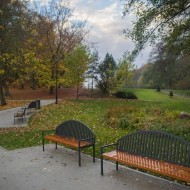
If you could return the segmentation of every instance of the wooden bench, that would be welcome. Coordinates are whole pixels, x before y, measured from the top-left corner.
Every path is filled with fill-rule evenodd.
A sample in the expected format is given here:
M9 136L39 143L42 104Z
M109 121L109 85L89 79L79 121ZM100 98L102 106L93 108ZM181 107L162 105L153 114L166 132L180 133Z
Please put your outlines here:
M150 171L156 173L189 183L190 183L190 143L178 137L164 132L158 131L140 131L133 133L129 134L118 140L117 143L106 145L101 147L101 175L103 175L103 159L107 159L109 160L116 161L116 170L118 170L118 163L126 164L127 165L144 170ZM104 149L111 146L116 146L115 150L107 152L104 152Z
M43 150L44 152L44 141L45 139L50 141L55 142L56 146L56 150L57 148L57 143L65 145L67 145L73 148L77 148L78 150L79 166L81 166L81 149L88 147L92 147L93 149L93 162L95 162L95 134L84 124L78 121L73 120L69 120L65 122L56 127L56 130L44 131L42 131L42 136ZM50 134L48 133L52 132L55 134Z
M22 119L22 123L23 123L25 116L26 112L26 108L22 109L23 110L16 112L18 113L14 113L14 125L15 123L15 118L18 118L16 119L21 118Z

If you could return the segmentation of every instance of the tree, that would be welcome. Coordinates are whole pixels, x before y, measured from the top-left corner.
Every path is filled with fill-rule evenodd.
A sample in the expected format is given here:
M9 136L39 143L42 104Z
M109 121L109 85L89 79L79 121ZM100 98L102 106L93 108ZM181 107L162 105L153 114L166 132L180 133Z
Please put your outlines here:
M167 49L167 44L162 43L158 43L156 47L153 51L152 51L150 59L151 63L148 68L144 74L144 77L143 77L147 84L151 85L151 87L159 87L172 89L176 86L177 81L182 80L183 77L188 76L189 69L186 64L190 62L185 61L184 57L180 57L180 58L175 55L174 50L173 51L168 48Z
M71 52L66 54L65 57L65 83L67 83L67 85L72 86L76 85L76 99L78 99L79 86L84 82L85 78L85 73L88 68L88 65L90 61L90 55L88 50L86 46L81 45L77 47Z
M124 15L125 15L131 12L135 13L136 19L134 22L132 30L124 30L126 37L130 37L135 43L135 49L133 50L132 57L133 58L143 49L145 45L148 41L153 44L157 40L162 39L166 39L169 46L171 47L175 47L176 53L180 54L181 53L186 54L190 49L190 4L189 0L145 0L147 1L141 0L130 0L126 2L124 8Z
M40 12L39 20L43 20L45 24L41 25L42 23L43 22L39 22L42 29L39 31L42 31L45 36L45 43L48 50L46 53L47 57L45 63L49 63L51 68L51 77L47 82L48 87L50 87L50 93L53 93L54 86L56 89L56 104L57 102L57 87L59 70L59 64L64 62L64 58L65 54L66 53L71 51L80 44L81 44L87 32L84 28L85 26L85 22L77 21L72 21L71 19L73 11L60 0L56 1L52 0L47 4L49 5L45 6L39 8Z
M13 1L9 0L2 0L0 3L0 40L1 44L0 49L0 91L1 105L5 105L6 103L4 92L5 88L6 90L10 84L16 80L23 71L24 67L24 65L22 61L22 48L28 33L28 29L27 25L28 23L29 13L25 3L18 0Z
M100 76L96 79L97 87L100 88L103 93L109 93L114 85L112 82L114 81L114 77L115 71L117 67L116 63L112 55L108 53L107 53L104 59L100 65L98 67L98 74Z
M129 86L132 82L133 76L134 74L133 69L134 71L134 66L130 61L128 55L129 57L129 55L125 53L122 58L122 59L119 60L118 66L115 72L115 78L116 90L124 89L127 90L128 84Z
M100 59L97 51L94 51L91 55L91 57L89 67L86 73L86 78L91 79L91 96L92 98L94 84L94 80L97 80L98 78L98 67L100 63L99 64Z

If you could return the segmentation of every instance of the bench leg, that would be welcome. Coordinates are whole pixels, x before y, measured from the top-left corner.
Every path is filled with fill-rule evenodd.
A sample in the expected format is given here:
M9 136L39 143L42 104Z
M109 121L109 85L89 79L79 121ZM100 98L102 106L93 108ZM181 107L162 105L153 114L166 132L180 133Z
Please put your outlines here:
M57 148L57 141L55 144L56 150Z
M93 145L93 162L95 162L95 145Z
M116 161L116 169L118 172L118 161Z
M103 148L101 146L100 150L101 158L101 174L103 177Z
M79 146L78 151L79 162L79 166L81 166L81 151Z
M42 139L43 151L45 150L44 143L44 138L42 136Z
M101 174L103 177L103 156L101 156Z

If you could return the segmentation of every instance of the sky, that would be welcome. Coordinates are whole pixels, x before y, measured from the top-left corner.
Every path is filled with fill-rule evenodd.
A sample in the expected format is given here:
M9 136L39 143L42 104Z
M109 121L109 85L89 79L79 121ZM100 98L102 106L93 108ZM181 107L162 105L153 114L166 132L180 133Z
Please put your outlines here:
M133 42L129 39L126 39L122 31L127 28L129 29L132 28L132 22L135 17L131 14L123 18L122 15L124 1L118 0L69 0L71 7L74 7L74 17L80 20L87 20L87 25L91 28L88 37L88 41L96 43L96 47L99 53L99 56L103 59L107 52L112 54L116 61L121 58L125 51L131 51L134 46ZM133 63L139 67L146 63L148 59L150 51L151 51L151 47L146 47L139 55Z
M107 52L113 56L116 61L121 58L124 52L133 50L134 44L130 39L126 39L122 31L125 29L129 29L132 28L132 22L135 18L133 14L128 15L123 18L122 15L123 5L125 1L123 0L63 0L63 2L69 3L70 7L74 8L73 17L72 19L81 20L83 21L86 20L86 25L89 29L89 33L87 37L88 41L96 44L96 48L100 56L101 60L103 60ZM138 56L135 60L134 63L138 68L147 62L151 49L148 45ZM40 1L38 0L30 0L33 1Z

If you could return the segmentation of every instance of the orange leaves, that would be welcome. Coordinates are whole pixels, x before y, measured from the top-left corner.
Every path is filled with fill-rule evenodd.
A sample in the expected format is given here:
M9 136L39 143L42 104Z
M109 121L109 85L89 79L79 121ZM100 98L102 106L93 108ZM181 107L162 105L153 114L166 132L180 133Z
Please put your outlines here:
M24 106L28 104L28 101L18 101L14 100L14 101L9 100L8 102L7 100L7 104L2 106L0 106L0 110L10 109L11 108L20 107Z

